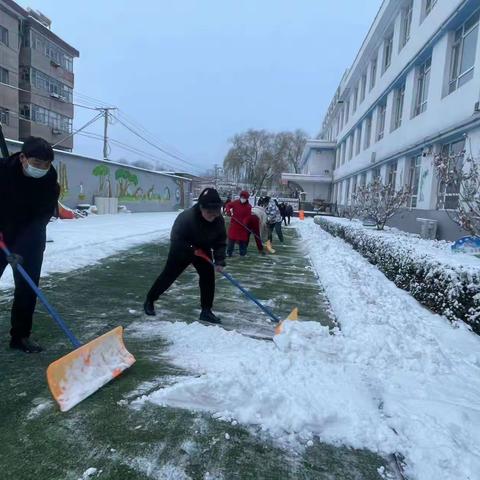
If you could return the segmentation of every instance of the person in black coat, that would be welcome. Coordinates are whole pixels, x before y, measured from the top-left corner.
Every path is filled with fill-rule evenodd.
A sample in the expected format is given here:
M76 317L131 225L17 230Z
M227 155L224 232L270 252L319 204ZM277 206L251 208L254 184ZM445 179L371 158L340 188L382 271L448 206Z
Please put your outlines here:
M292 217L294 212L293 207L291 204L287 204L285 208L285 215L288 220L288 225L290 225L291 217L291 215Z
M36 303L36 295L16 270L16 265L20 262L37 286L39 282L46 239L46 226L56 210L60 189L57 180L57 172L52 165L54 154L52 147L42 138L30 137L24 143L20 152L0 161L0 231L6 244L12 253L8 258L1 251L0 256L0 278L9 262L13 267L15 287L11 316L10 347L29 353L41 352L42 348L30 338L34 310Z
M221 323L217 316L213 314L212 310L215 288L215 270L220 271L226 266L225 260L226 250L226 232L224 220L221 214L222 202L218 193L214 188L206 188L201 193L197 204L181 213L176 219L171 231L170 244L170 249L164 269L158 277L147 294L143 309L147 315L155 315L154 303L172 284L191 263L197 271L200 278L199 282L201 298L201 309L200 320L215 323ZM204 252L214 261L215 267L205 260L197 255L199 249Z

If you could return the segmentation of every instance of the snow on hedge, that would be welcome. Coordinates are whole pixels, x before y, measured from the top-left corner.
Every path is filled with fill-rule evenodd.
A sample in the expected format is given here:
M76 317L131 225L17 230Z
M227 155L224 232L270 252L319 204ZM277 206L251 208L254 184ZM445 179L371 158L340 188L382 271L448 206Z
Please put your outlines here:
M317 216L314 221L327 232L348 242L399 287L409 292L420 302L436 313L444 315L451 321L463 321L469 324L475 332L480 333L480 260L473 256L452 252L448 241L424 240L415 235L400 231L392 228L382 231L364 227L360 221Z

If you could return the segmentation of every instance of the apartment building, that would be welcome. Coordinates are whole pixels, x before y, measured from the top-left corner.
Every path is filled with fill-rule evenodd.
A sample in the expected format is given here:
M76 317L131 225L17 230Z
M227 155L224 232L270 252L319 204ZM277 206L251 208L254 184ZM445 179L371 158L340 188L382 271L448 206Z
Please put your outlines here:
M73 137L68 137L72 130L72 124L74 115L73 100L74 77L73 70L73 59L79 56L79 52L51 31L51 21L40 12L29 9L25 10L11 0L0 0L0 121L7 138L22 140L32 135L42 137L59 149L73 150Z
M420 228L417 218L437 219L439 238L453 239L463 234L447 214L458 205L458 191L439 184L431 161L437 152L459 152L464 149L480 158L480 51L479 40L480 0L385 0L382 5L352 65L344 75L326 113L318 139L324 146L333 143L332 151L335 155L331 201L341 207L349 204L356 189L377 177L399 189L405 185L410 187L412 194L408 207L390 223L411 232L418 232ZM321 157L326 166L330 163L330 157Z

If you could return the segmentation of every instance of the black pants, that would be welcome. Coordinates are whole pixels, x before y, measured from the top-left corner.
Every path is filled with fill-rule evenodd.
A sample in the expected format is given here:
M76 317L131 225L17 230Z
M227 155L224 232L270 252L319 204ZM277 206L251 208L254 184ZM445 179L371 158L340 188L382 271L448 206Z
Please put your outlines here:
M245 256L247 253L248 241L239 241L237 242L233 240L229 239L228 238L227 251L227 255L230 257L233 253L235 245L235 243L239 243L239 252L240 256Z
M17 338L29 337L31 332L34 312L36 303L36 295L20 274L14 269L14 277L15 287L13 304L11 312L11 336ZM44 244L41 244L22 248L22 247L15 248L11 247L13 252L22 256L23 260L22 266L30 276L38 287L43 259ZM8 263L3 252L0 252L0 278L3 273Z
M288 220L288 225L290 225L291 217L291 215L287 214L286 217Z
M199 283L201 298L201 305L202 309L211 309L213 304L215 289L215 274L213 266L203 259L192 254L179 253L170 251L164 269L155 281L147 295L147 299L153 302L157 300L172 284L191 263L199 274Z
M282 244L284 240L282 229L281 226L282 222L281 221L279 222L270 224L269 222L268 227L268 240L272 241L273 239L273 230L275 229L276 232L279 239Z

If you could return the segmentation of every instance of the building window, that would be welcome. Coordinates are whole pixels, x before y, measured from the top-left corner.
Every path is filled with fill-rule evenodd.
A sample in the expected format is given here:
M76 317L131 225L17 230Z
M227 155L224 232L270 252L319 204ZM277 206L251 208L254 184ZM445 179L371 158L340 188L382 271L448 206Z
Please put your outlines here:
M370 71L370 89L371 91L374 87L376 82L377 66L377 57L375 57L371 64Z
M393 46L393 33L388 37L386 38L384 42L383 63L383 72L385 72L389 67L391 63Z
M413 1L410 1L408 6L402 10L401 28L400 39L400 50L404 47L410 38L411 26L412 21Z
M20 107L20 115L25 119L27 119L37 123L50 126L54 130L64 133L71 133L72 129L72 119L60 114L34 104L22 104Z
M0 42L6 45L7 46L9 46L9 33L7 29L5 27L1 26L0 27Z
M394 161L388 164L387 175L387 184L390 188L391 190L395 190L396 181L397 167L397 161Z
M32 30L31 33L31 48L39 51L53 62L54 65L60 66L69 72L73 72L73 57L67 53L62 49L50 41L45 37L37 32Z
M425 111L427 107L428 93L430 76L431 66L431 56L418 68L416 84L416 93L415 100L414 117Z
M354 138L354 134L352 133L349 138L349 147L348 156L348 160L351 160L353 156L353 150Z
M20 75L22 80L29 83L34 87L47 93L54 98L57 98L70 103L73 101L73 89L52 77L49 76L40 71L33 68L24 67L20 67Z
M378 106L377 120L377 133L376 137L377 141L381 140L384 136L385 125L386 111L386 104L383 104Z
M447 185L440 180L437 201L437 209L456 209L459 204L460 183L450 183ZM453 171L454 167L457 171L461 171L463 167L464 153L465 142L462 138L462 140L448 144L442 146L442 155L449 156L448 169Z
M345 200L345 204L347 205L349 204L350 190L350 179L348 179L347 181L346 179L346 183Z
M9 125L9 110L4 108L0 107L0 124L5 125Z
M363 172L360 177L360 182L359 187L365 187L366 185L366 172Z
M365 132L364 145L364 149L365 149L369 148L371 139L372 125L372 117L370 116L366 118L365 123Z
M372 181L375 181L377 179L381 179L381 171L380 167L374 167L372 171Z
M351 101L347 101L346 103L345 112L345 124L347 124L349 119L350 102Z
M425 0L425 4L424 17L428 16L431 11L436 3L438 1L436 0Z
M357 176L353 176L355 177L352 177L352 183L351 187L352 199L355 194L356 194L357 188Z
M394 92L394 100L392 120L392 131L398 129L401 125L402 121L403 109L405 90L405 84L404 84Z
M338 194L338 198L337 200L339 204L342 204L343 186L343 182L339 182Z
M0 83L9 84L9 71L6 69L2 67L0 67Z
M361 148L362 127L361 123L360 125L357 129L356 138L356 147L355 152L357 156L360 152Z
M360 104L365 99L366 93L366 87L367 77L366 73L362 75L362 76L360 84Z
M352 113L356 113L355 112L357 108L358 96L358 86L356 86L354 90L353 99L352 109Z
M342 166L345 162L346 156L346 142L343 142L342 145L341 156L341 160Z
M418 203L418 198L420 177L422 156L418 155L410 160L410 164L408 185L410 194L409 208L416 208Z
M473 78L479 25L480 11L477 11L474 15L455 31L453 44L451 50L450 67L449 94L461 86Z

